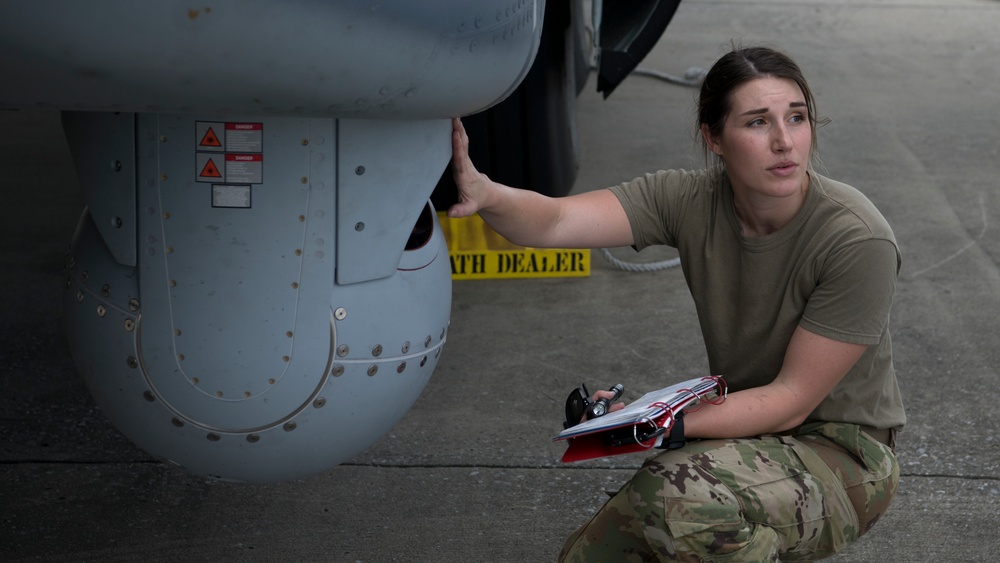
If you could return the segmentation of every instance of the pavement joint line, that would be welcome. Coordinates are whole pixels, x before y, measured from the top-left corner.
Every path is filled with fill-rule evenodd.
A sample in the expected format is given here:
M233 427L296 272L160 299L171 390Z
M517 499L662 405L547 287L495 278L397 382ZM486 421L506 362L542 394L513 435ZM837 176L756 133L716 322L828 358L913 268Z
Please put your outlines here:
M30 459L21 459L17 460L0 460L0 466L35 465L128 465L143 464L166 465L162 462L157 460L114 461L95 461L73 460L52 460Z
M354 463L349 462L340 464L341 467L384 469L483 469L528 470L623 471L635 472L639 467L583 466L559 465L503 465L471 464L416 464ZM145 464L152 465L167 465L157 460L109 461L55 460L24 459L26 460L0 460L0 466L43 465L100 465L104 466ZM964 479L982 481L995 481L1000 482L1000 476L986 475L962 475L939 473L900 473L900 478L927 478Z
M510 465L488 464L431 464L375 463L347 462L339 465L345 467L383 469L478 469L523 470L625 471L634 472L639 467L585 466L563 465ZM21 460L0 460L0 467L8 467L32 465L71 465L84 466L88 465L103 466L146 464L144 465L167 465L157 460L109 461L59 460L23 459ZM963 479L981 481L993 481L1000 482L1000 476L986 475L932 473L901 473L900 478L922 478Z
M860 2L854 3L846 2L835 5L825 5L821 3L807 3L800 0L761 0L750 2L746 2L739 0L702 0L698 2L691 2L690 5L721 5L784 6L798 8L857 9L878 9L887 10L891 9L922 10L965 10L990 11L997 10L999 6L986 4L978 5L953 5L945 3L937 4L915 5L903 2L890 4L885 4L873 2Z

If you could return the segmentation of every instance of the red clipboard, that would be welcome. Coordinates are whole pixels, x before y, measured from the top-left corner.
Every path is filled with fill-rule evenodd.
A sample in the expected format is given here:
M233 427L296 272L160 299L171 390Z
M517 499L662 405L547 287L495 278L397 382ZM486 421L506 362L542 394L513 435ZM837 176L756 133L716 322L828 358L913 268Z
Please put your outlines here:
M648 393L622 410L570 427L559 434L554 440L568 440L568 447L562 458L561 462L572 462L646 451L659 445L672 427L676 415L696 404L695 411L702 403L719 404L725 400L728 388L722 376L710 376L685 381L660 390ZM649 434L656 434L647 439L642 439Z

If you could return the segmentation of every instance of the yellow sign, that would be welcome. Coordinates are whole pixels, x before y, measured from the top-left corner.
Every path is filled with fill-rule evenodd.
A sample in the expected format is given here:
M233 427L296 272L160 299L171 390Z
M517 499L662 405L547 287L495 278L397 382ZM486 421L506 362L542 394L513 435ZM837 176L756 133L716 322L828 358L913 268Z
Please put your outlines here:
M590 249L538 249L514 245L493 231L478 215L457 219L449 218L445 212L439 212L438 217L446 238L449 251L453 279L535 278L540 277L587 277L590 273Z

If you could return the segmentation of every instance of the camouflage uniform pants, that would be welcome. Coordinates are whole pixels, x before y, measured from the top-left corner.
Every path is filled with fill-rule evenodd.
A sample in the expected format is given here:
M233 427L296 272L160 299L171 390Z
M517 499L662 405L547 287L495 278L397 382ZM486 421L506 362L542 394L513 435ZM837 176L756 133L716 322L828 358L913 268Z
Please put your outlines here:
M833 555L871 528L888 507L899 479L899 468L891 448L870 437L855 425L840 423L815 423L802 426L794 436L771 435L748 439L700 441L650 457L628 483L617 492L591 520L568 538L558 560L569 562L728 561L809 561Z

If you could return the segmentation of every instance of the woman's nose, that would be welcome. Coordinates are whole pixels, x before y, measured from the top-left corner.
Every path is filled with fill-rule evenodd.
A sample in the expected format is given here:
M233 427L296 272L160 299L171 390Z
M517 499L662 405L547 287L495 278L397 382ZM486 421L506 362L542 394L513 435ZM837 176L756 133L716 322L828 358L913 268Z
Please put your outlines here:
M772 149L776 152L785 152L791 148L791 138L784 124L779 124L772 130Z

